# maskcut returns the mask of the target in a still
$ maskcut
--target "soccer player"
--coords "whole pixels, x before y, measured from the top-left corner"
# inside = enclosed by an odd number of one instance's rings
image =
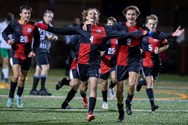
[[[22,5],[21,7],[20,5],[20,19],[9,24],[7,27],[3,32],[3,37],[6,42],[10,45],[11,45],[11,49],[10,62],[12,67],[13,73],[12,79],[11,79],[9,95],[7,103],[7,107],[11,108],[13,106],[13,102],[15,90],[18,83],[18,88],[17,93],[15,99],[16,99],[16,103],[18,108],[22,108],[23,106],[22,98],[21,98],[24,88],[25,80],[29,70],[31,63],[31,57],[35,56],[35,52],[39,45],[39,33],[38,29],[35,25],[35,23],[30,21],[31,11],[32,13],[32,9],[31,7],[26,5]],[[7,36],[11,34],[12,34],[13,38],[11,39]]]
[[[49,63],[50,61],[50,55],[51,41],[57,41],[58,39],[58,37],[52,33],[49,32],[41,29],[39,27],[40,39],[40,43],[39,47],[36,51],[36,57],[35,55],[36,64],[36,68],[35,73],[33,77],[33,86],[31,92],[30,90],[30,95],[41,95],[48,96],[53,95],[47,91],[45,86],[46,80],[48,73],[50,65]],[[53,20],[54,14],[51,10],[47,10],[44,12],[43,19],[43,20],[39,22],[52,26],[52,24],[51,24]],[[41,81],[41,89],[39,91],[36,89],[40,79]]]
[[[102,93],[103,101],[102,108],[104,109],[108,109],[107,91],[108,85],[108,78],[110,74],[111,76],[111,83],[110,85],[116,85],[115,71],[116,61],[116,56],[118,48],[118,42],[117,38],[112,39],[108,40],[106,44],[104,45],[103,46],[101,53],[101,57],[100,72],[100,77],[102,80]],[[107,20],[107,24],[105,25],[113,25],[117,23],[117,20],[113,17],[109,17]],[[113,89],[110,88],[110,86],[109,87],[110,96],[111,98],[115,98],[115,94]]]
[[[126,111],[128,115],[132,115],[132,110],[131,103],[134,95],[135,87],[138,78],[138,74],[140,70],[140,65],[141,55],[139,46],[143,36],[139,37],[131,38],[119,38],[118,41],[119,45],[118,48],[117,61],[116,72],[117,82],[118,80],[117,89],[117,90],[118,112],[119,110],[122,119],[122,121],[124,117],[123,104],[123,98],[124,84],[124,80],[128,78],[128,94],[125,102],[126,106]],[[144,29],[145,27],[140,26],[136,21],[136,20],[140,13],[139,9],[135,6],[127,6],[123,11],[123,13],[127,21],[125,22],[121,22],[116,25],[116,28],[120,30],[120,31],[135,32],[135,31]],[[180,30],[179,28],[173,33],[167,33],[157,32],[153,31],[154,35],[151,36],[153,37],[163,39],[177,36],[181,35],[184,31],[184,29]]]
[[[77,55],[79,44],[78,39],[78,35],[75,35],[70,41],[68,44],[69,49],[70,53],[70,57],[69,59],[70,65],[69,63],[70,70],[69,72],[70,80],[68,80],[65,78],[64,78],[56,83],[56,90],[59,90],[62,86],[67,85],[67,86],[71,86],[72,88],[68,93],[66,98],[62,104],[61,107],[63,109],[70,109],[69,103],[74,97],[77,92],[78,88],[80,88],[80,93],[82,97],[82,103],[83,107],[87,108],[88,107],[88,103],[86,95],[87,87],[87,82],[80,82],[79,75],[77,68],[77,63],[78,53]]]
[[[1,79],[6,82],[8,82],[9,74],[9,54],[11,46],[6,43],[6,42],[2,37],[2,33],[4,30],[8,25],[8,24],[14,20],[14,15],[12,13],[8,13],[4,21],[2,22],[0,22],[0,51],[2,58],[3,62],[2,63],[2,74]]]
[[[160,53],[164,51],[169,47],[168,42],[165,38],[165,40],[160,40],[152,38],[152,37],[147,36],[143,38],[141,42],[142,58],[142,67],[143,75],[145,78],[145,80],[139,80],[139,84],[137,86],[137,91],[140,91],[142,84],[142,83],[146,83],[143,85],[146,85],[146,92],[151,105],[151,110],[154,111],[157,109],[158,109],[158,105],[155,105],[154,98],[153,86],[159,74],[161,67]],[[151,30],[156,30],[156,29],[158,22],[158,18],[156,15],[152,14],[146,17],[146,27]]]
[[[131,37],[142,36],[146,35],[147,32],[139,31],[130,33],[122,31],[114,31],[111,26],[102,26],[98,24],[99,20],[99,16],[100,14],[98,10],[94,8],[89,8],[88,10],[84,10],[82,14],[84,18],[84,22],[86,21],[88,25],[87,24],[88,31],[83,30],[83,25],[78,26],[69,28],[65,27],[60,29],[47,26],[48,25],[42,24],[41,23],[35,24],[40,28],[45,29],[48,31],[58,34],[66,35],[79,34],[79,40],[80,44],[79,47],[78,60],[77,58],[78,68],[81,82],[82,81],[87,81],[89,78],[90,88],[89,107],[88,114],[86,118],[87,122],[95,119],[95,117],[93,113],[95,107],[97,94],[97,86],[99,74],[100,53],[99,48],[99,47],[104,39],[109,39],[119,37]]]

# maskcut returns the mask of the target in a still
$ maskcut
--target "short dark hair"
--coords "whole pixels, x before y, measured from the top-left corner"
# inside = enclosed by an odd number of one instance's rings
[[[117,23],[117,21],[115,17],[109,16],[111,17],[107,18],[107,23],[109,20],[112,21],[113,23]]]
[[[31,10],[29,11],[33,12],[31,7],[27,5],[21,5],[20,8],[20,13],[24,10],[22,9]]]
[[[125,15],[126,14],[128,10],[135,10],[137,14],[138,17],[140,15],[140,11],[137,6],[131,5],[127,7],[121,12]]]

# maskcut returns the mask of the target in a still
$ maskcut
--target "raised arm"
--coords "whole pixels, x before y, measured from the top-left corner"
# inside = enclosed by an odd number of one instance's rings
[[[156,39],[161,39],[161,40],[170,38],[177,37],[184,33],[184,29],[179,29],[182,27],[179,26],[176,30],[175,32],[171,33],[167,33],[156,31],[151,31],[149,32],[149,36],[150,36]]]
[[[113,30],[111,26],[107,26],[105,27],[107,38],[119,38],[128,37],[132,38],[145,36],[148,32],[147,30],[140,30],[133,32],[129,32],[121,31]]]
[[[78,30],[78,26],[69,27],[57,28],[51,27],[45,24],[41,23],[36,23],[36,25],[37,27],[50,32],[61,35],[72,35],[79,34]]]

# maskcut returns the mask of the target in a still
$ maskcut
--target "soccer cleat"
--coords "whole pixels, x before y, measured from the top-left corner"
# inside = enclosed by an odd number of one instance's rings
[[[8,98],[7,103],[7,107],[10,108],[13,106],[13,98]]]
[[[20,98],[17,94],[15,98],[16,100],[16,104],[18,108],[23,108],[23,103],[21,97]]]
[[[115,97],[115,93],[113,88],[109,88],[110,99],[114,99]]]
[[[53,94],[49,93],[44,87],[44,89],[40,89],[39,94],[39,95],[46,96],[51,96]]]
[[[67,83],[67,79],[65,78],[61,79],[63,80],[57,82],[56,85],[56,90],[58,90],[63,86],[66,81]]]
[[[30,95],[39,95],[39,92],[35,89],[30,91]]]
[[[126,103],[126,111],[128,115],[132,115],[132,107],[130,103]]]
[[[123,122],[124,118],[124,110],[120,110],[122,111],[119,111],[119,116],[118,121]]]
[[[62,103],[61,108],[64,109],[71,109],[71,108],[68,103]]]
[[[95,119],[95,117],[92,112],[88,112],[88,114],[86,118],[86,121],[90,121],[89,122]]]
[[[82,99],[82,104],[84,108],[88,108],[88,102],[86,97]]]
[[[157,105],[153,105],[152,107],[151,105],[151,110],[154,111],[160,107]]]
[[[102,109],[108,109],[108,102],[103,102],[102,107]]]

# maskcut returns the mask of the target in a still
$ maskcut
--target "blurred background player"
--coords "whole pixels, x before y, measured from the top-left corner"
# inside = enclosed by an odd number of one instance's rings
[[[78,88],[80,88],[80,93],[82,97],[82,104],[84,108],[86,108],[88,107],[88,103],[86,95],[87,87],[88,83],[86,82],[81,82],[79,78],[79,74],[77,68],[78,49],[79,45],[78,35],[75,35],[70,41],[68,44],[70,56],[69,61],[69,68],[70,66],[69,75],[70,79],[68,80],[65,78],[64,78],[56,83],[56,90],[59,90],[62,86],[67,85],[67,86],[71,86],[72,88],[68,93],[66,97],[61,106],[62,109],[70,109],[69,103],[74,97],[77,92]]]
[[[7,107],[11,108],[13,105],[14,94],[18,83],[18,88],[16,96],[16,103],[18,108],[22,108],[23,106],[22,98],[21,97],[23,93],[25,81],[27,75],[31,65],[31,57],[35,56],[35,52],[39,45],[40,38],[38,28],[36,27],[34,22],[30,21],[31,13],[32,13],[32,9],[31,7],[26,5],[22,5],[21,7],[20,5],[20,11],[19,16],[20,14],[20,19],[13,22],[9,24],[2,34],[4,39],[11,47],[10,62],[12,67],[13,75],[11,80],[10,87],[9,95],[7,103]],[[11,39],[7,36],[11,34],[13,35],[13,39]]]
[[[30,90],[30,95],[43,95],[48,96],[53,95],[47,91],[45,87],[46,80],[50,66],[50,55],[51,41],[57,41],[58,39],[58,37],[52,33],[49,32],[41,29],[39,27],[40,39],[40,43],[39,47],[36,51],[36,57],[35,55],[36,64],[36,68],[35,73],[33,77],[33,86],[31,92]],[[52,26],[53,16],[54,18],[54,14],[51,10],[47,10],[44,12],[43,19],[40,23],[44,23],[50,26]],[[37,86],[39,82],[40,79],[41,83],[41,88],[38,92],[37,90]]]
[[[159,74],[161,67],[160,53],[164,51],[169,47],[168,42],[165,38],[165,40],[160,40],[152,38],[152,37],[147,36],[143,38],[141,42],[142,60],[142,72],[145,79],[144,81],[141,77],[139,80],[137,87],[137,91],[140,91],[142,85],[146,85],[146,92],[151,105],[151,110],[154,111],[157,109],[158,109],[158,105],[155,105],[154,98],[153,85],[157,78]],[[152,30],[156,30],[156,29],[158,22],[158,18],[156,15],[152,14],[146,17],[146,22],[145,26],[149,29]]]
[[[69,68],[70,61],[69,63],[70,59],[69,60],[70,56],[70,53],[69,55],[70,49],[68,46],[66,48],[66,55],[65,66],[66,72],[64,73],[68,76],[69,76],[69,72],[70,68],[69,70],[70,66]],[[71,27],[76,26],[81,24],[81,19],[77,17],[75,18],[74,19],[73,23],[68,26],[69,27]],[[65,39],[66,45],[68,45],[71,40],[75,35],[65,35]]]
[[[2,33],[4,30],[8,25],[8,24],[14,20],[14,15],[12,13],[8,13],[6,16],[5,20],[2,22],[0,22],[0,51],[3,63],[2,61],[2,71],[1,78],[4,82],[8,82],[9,76],[9,54],[11,47],[10,45],[6,43],[6,42],[2,37]]]
[[[104,43],[106,44],[102,46],[101,56],[100,73],[100,77],[102,80],[102,95],[103,101],[102,108],[104,109],[108,109],[107,90],[108,86],[108,82],[109,74],[111,77],[111,83],[110,85],[116,85],[115,69],[116,63],[116,56],[118,48],[118,40],[119,39],[115,38],[107,41],[107,43]],[[113,17],[109,17],[107,20],[107,24],[105,25],[113,25],[117,23],[116,19]],[[108,87],[112,90],[108,91],[110,92],[110,97],[113,98],[115,97],[115,94],[113,88],[111,88],[111,86]]]

